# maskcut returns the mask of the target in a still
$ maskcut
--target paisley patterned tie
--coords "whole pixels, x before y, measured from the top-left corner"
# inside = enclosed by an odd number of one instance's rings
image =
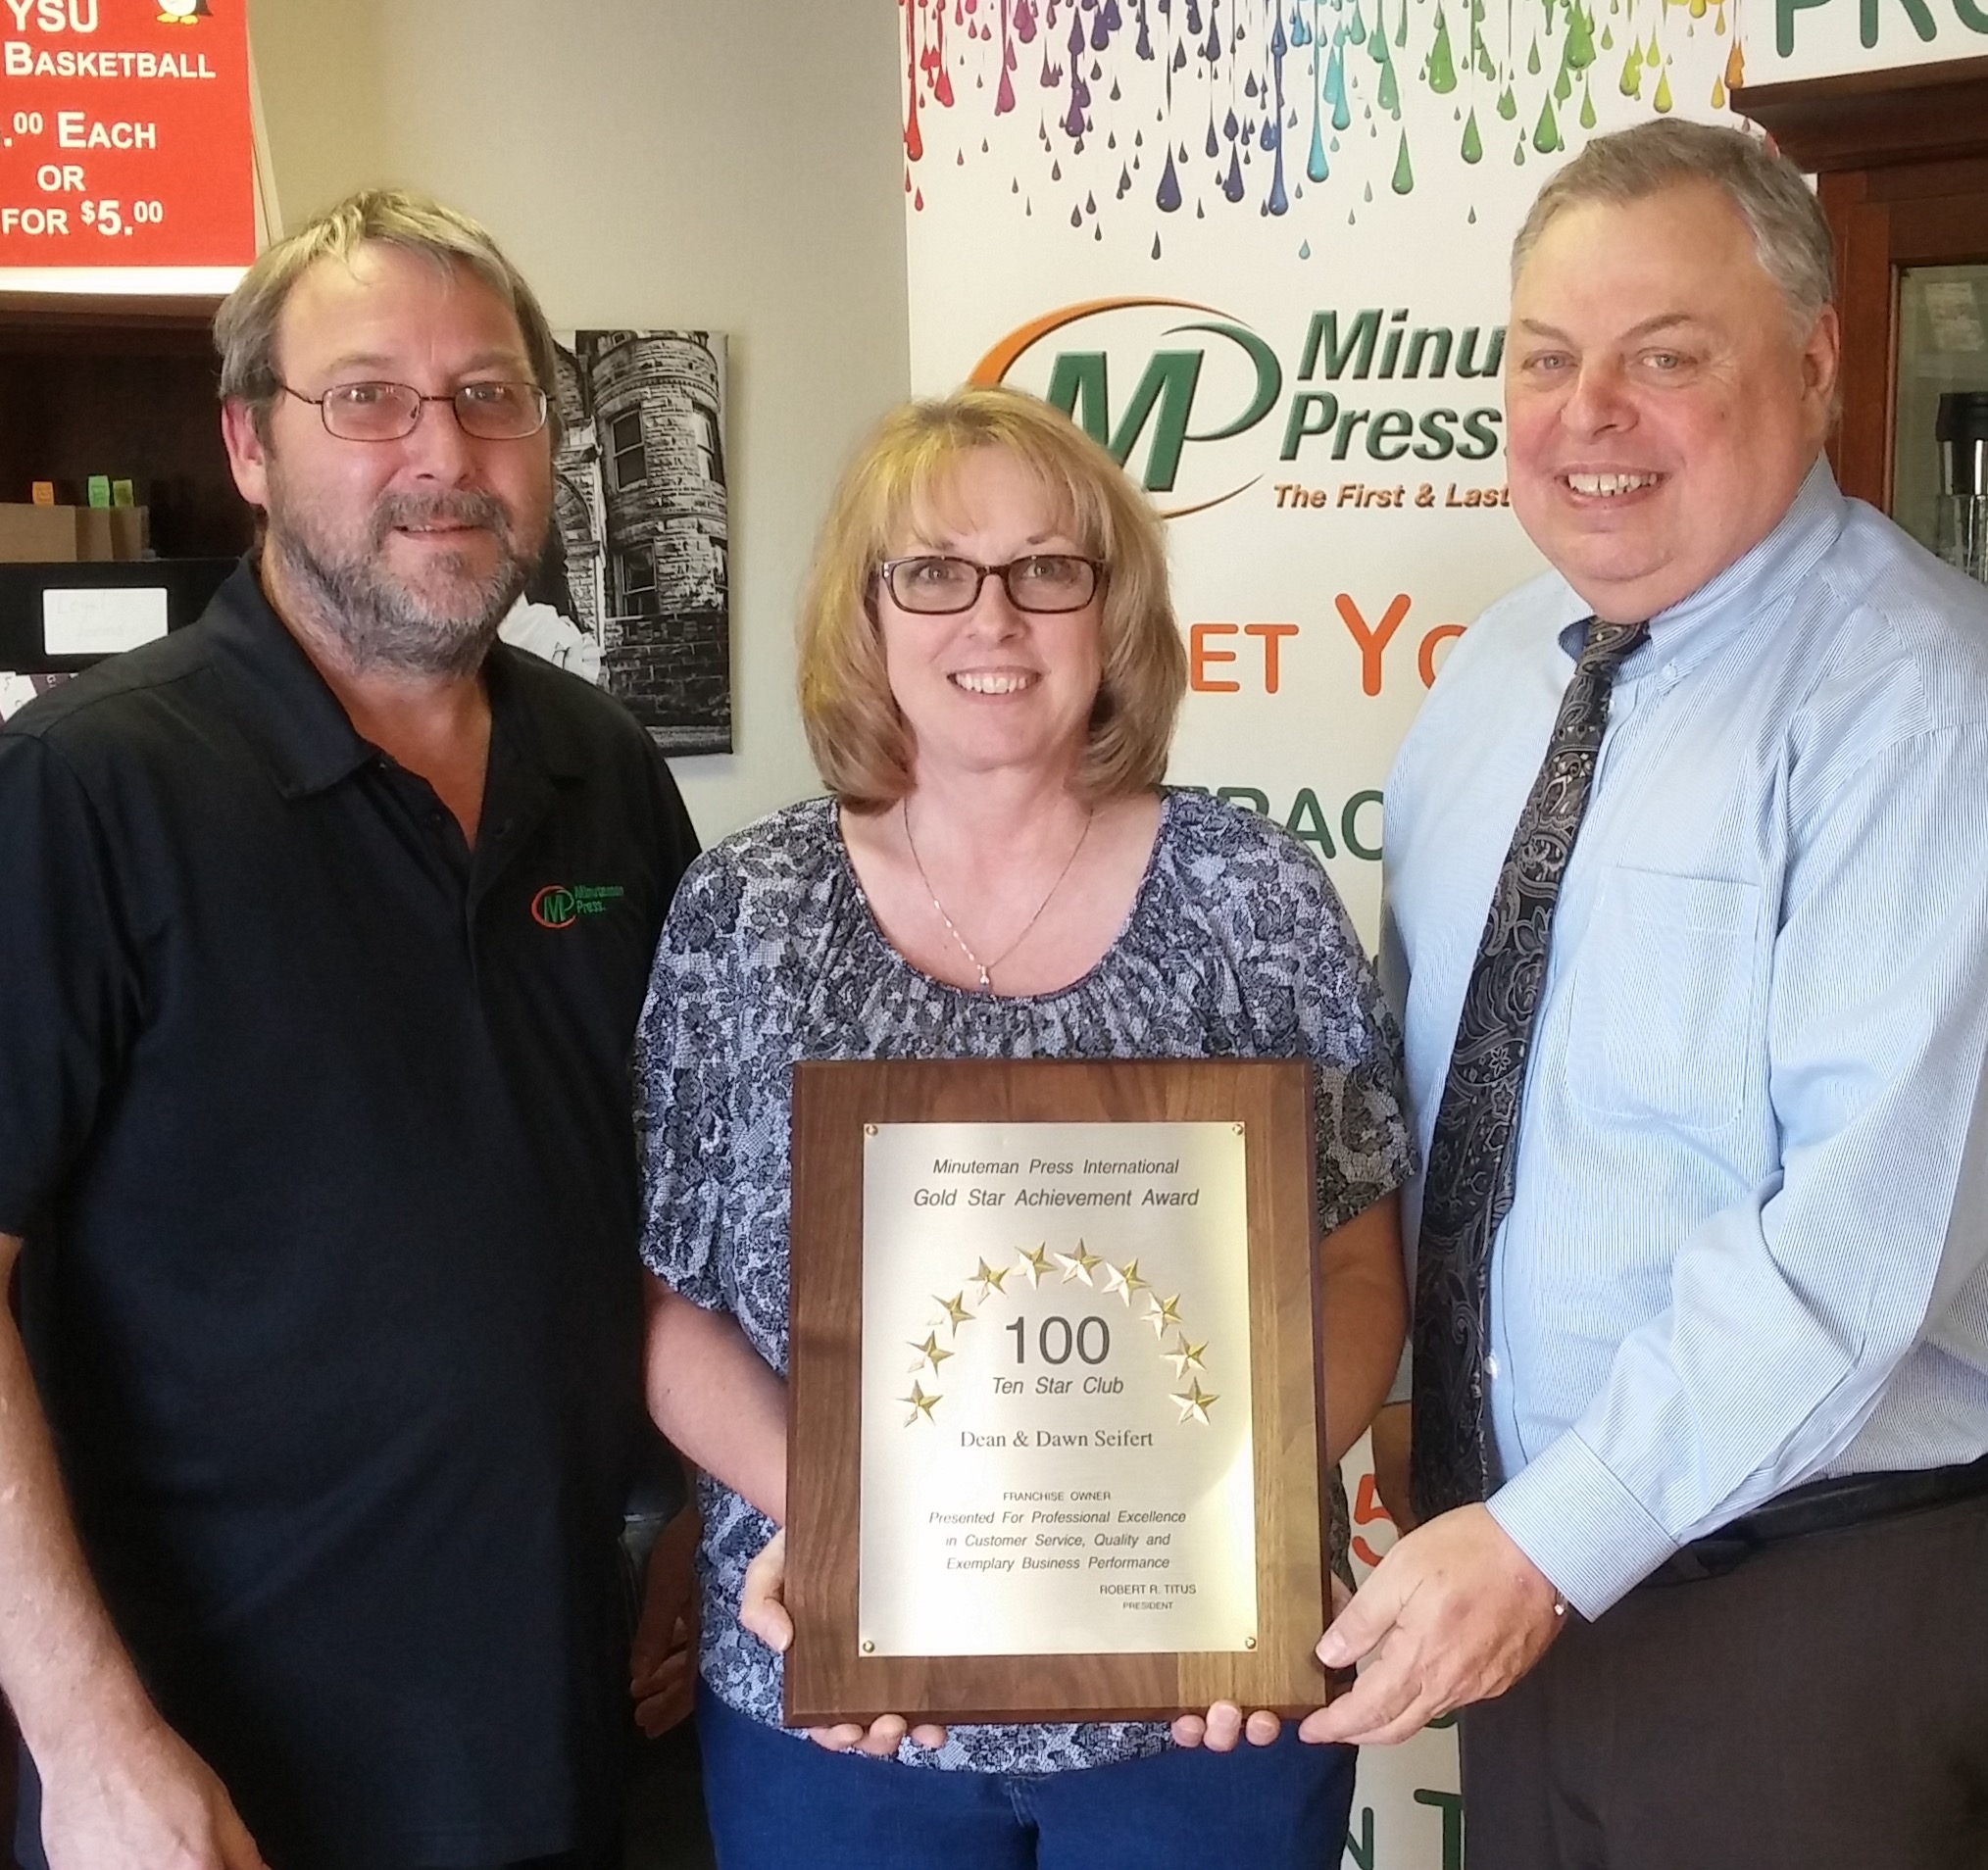
[[[1557,896],[1588,803],[1616,669],[1647,634],[1647,624],[1612,624],[1590,619],[1582,652],[1558,713],[1544,761],[1519,815],[1494,893],[1468,982],[1430,1147],[1418,1250],[1414,1333],[1413,1500],[1420,1518],[1486,1498],[1495,1484],[1493,1441],[1487,1417],[1484,1361],[1489,1332],[1488,1277],[1492,1243],[1512,1203],[1516,1138],[1532,1030],[1544,981]]]

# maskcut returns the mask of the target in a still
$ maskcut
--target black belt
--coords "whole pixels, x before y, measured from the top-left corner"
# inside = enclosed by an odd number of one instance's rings
[[[1657,1585],[1692,1582],[1727,1573],[1762,1548],[1812,1533],[1839,1529],[1892,1515],[1930,1508],[1988,1493],[1988,1454],[1972,1462],[1930,1469],[1864,1473],[1821,1480],[1802,1485],[1765,1502],[1711,1534],[1681,1548],[1644,1582]]]

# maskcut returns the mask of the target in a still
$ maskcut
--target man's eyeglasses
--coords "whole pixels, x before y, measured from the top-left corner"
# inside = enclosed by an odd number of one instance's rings
[[[1081,610],[1095,597],[1104,566],[1097,561],[1070,554],[1035,554],[991,566],[957,556],[919,555],[885,561],[878,573],[898,608],[915,614],[939,615],[965,613],[975,605],[986,577],[998,575],[1014,608],[1022,613],[1052,615]]]
[[[507,440],[527,438],[544,427],[547,418],[546,393],[532,382],[472,381],[442,395],[425,395],[409,385],[390,382],[359,382],[335,385],[314,398],[283,384],[277,385],[287,395],[318,408],[325,429],[336,438],[386,443],[412,434],[427,403],[448,404],[464,433],[478,439]]]

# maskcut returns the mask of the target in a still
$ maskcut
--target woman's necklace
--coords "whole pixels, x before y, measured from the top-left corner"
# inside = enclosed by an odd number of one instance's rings
[[[1087,840],[1095,814],[1095,806],[1089,808],[1081,833],[1051,887],[1014,940],[996,957],[982,962],[942,905],[920,860],[911,831],[908,795],[901,805],[907,845],[921,882],[937,914],[972,966],[978,971],[977,990],[992,993],[990,973],[1014,955],[1030,934],[1069,874]]]

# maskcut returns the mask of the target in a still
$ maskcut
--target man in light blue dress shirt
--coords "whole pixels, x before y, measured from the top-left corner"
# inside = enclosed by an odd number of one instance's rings
[[[1545,188],[1516,243],[1507,386],[1512,507],[1554,569],[1488,610],[1457,646],[1402,752],[1386,791],[1387,957],[1404,987],[1410,1087],[1426,1155],[1492,891],[1592,619],[1649,629],[1616,672],[1592,785],[1559,890],[1516,1121],[1512,1204],[1491,1242],[1482,1377],[1491,1449],[1489,1500],[1440,1513],[1399,1543],[1320,1646],[1328,1664],[1367,1660],[1359,1686],[1306,1723],[1308,1738],[1392,1741],[1462,1705],[1467,1859],[1473,1870],[1854,1864],[1907,1870],[1988,1861],[1988,596],[1836,487],[1821,452],[1833,414],[1838,342],[1826,223],[1786,164],[1734,132],[1665,122],[1597,141]]]

